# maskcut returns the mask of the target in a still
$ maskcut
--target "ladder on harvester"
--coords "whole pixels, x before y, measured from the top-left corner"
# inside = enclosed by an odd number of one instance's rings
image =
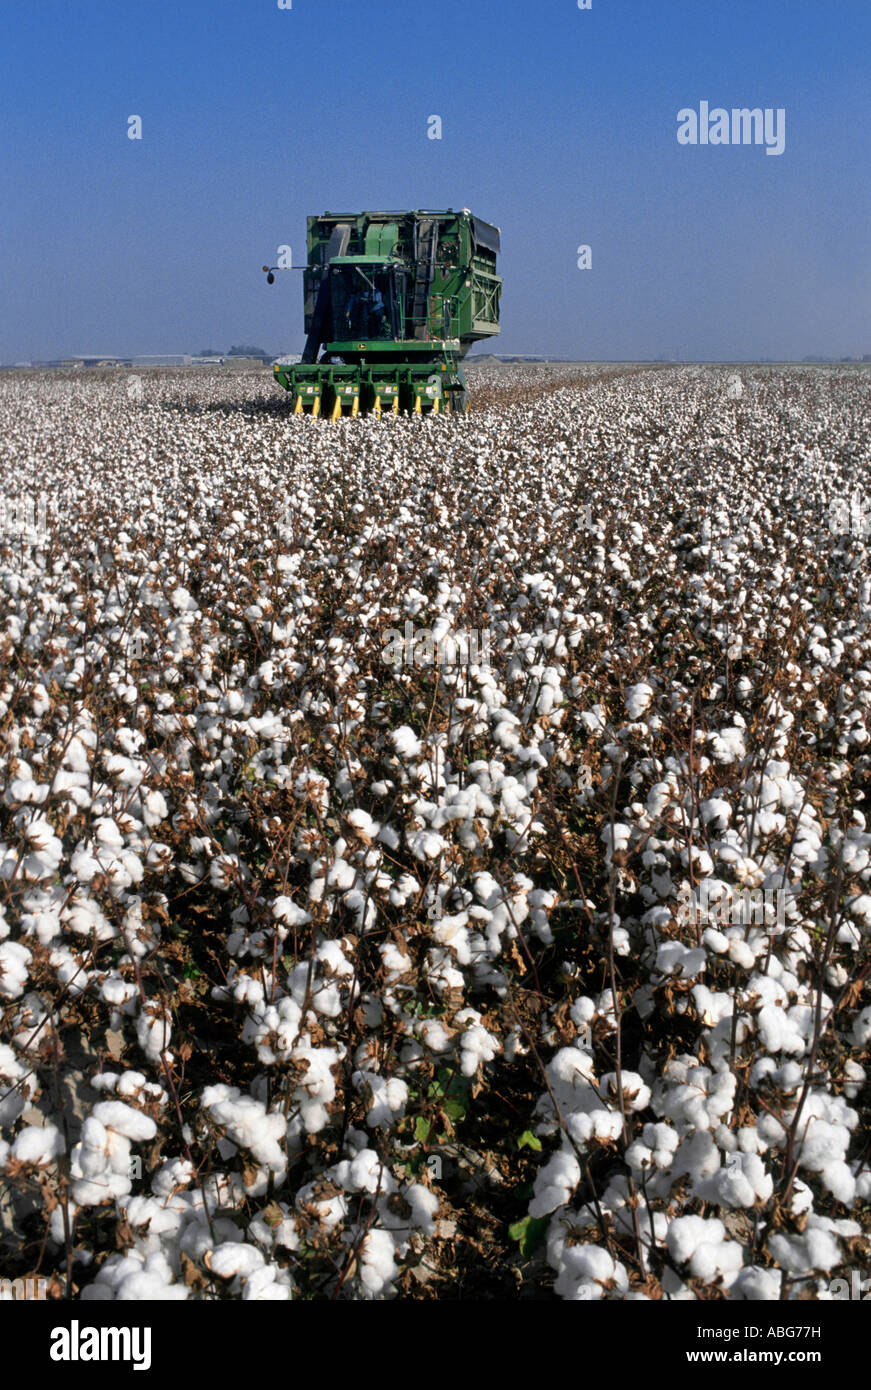
[[[429,335],[429,296],[434,274],[438,242],[439,223],[436,218],[423,218],[415,226],[415,273],[411,320],[412,326],[412,337],[416,339],[426,339]]]

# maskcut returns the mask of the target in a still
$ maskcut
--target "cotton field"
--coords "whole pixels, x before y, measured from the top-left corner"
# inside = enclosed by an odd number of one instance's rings
[[[474,415],[322,421],[292,416],[264,373],[4,373],[0,379],[0,785],[0,1262],[4,1276],[45,1276],[54,1296],[93,1300],[483,1299],[596,1300],[828,1300],[871,1267],[871,985],[871,629],[870,376],[864,368],[573,367],[566,364],[470,368]]]

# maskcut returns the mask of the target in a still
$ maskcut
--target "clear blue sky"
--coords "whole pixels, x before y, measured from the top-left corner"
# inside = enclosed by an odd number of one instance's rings
[[[291,11],[266,0],[5,0],[0,45],[0,362],[86,352],[173,352],[248,340],[271,350],[300,350],[302,339],[302,275],[282,275],[270,290],[259,268],[285,242],[303,259],[306,214],[332,210],[465,206],[502,227],[503,330],[499,349],[592,359],[844,356],[871,353],[871,2],[861,0],[595,0],[586,12],[573,0],[294,0]],[[786,108],[786,149],[777,157],[756,146],[679,146],[676,137],[679,108],[713,106]],[[443,140],[427,139],[427,117],[442,117]],[[129,115],[142,117],[143,140],[127,139]],[[592,246],[592,269],[576,268],[580,243]]]

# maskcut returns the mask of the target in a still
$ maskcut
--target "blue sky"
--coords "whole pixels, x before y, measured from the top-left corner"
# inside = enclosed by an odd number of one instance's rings
[[[499,350],[591,359],[751,359],[871,353],[871,4],[864,0],[593,0],[589,12],[566,0],[298,0],[287,11],[265,0],[5,0],[0,58],[0,362],[86,352],[173,352],[248,340],[276,351],[302,348],[302,276],[284,274],[270,290],[259,267],[287,243],[303,259],[306,215],[327,210],[465,206],[502,227],[503,327]],[[713,106],[786,108],[786,147],[778,157],[757,146],[680,146],[676,113],[703,101]],[[143,140],[128,140],[128,116],[142,116]],[[427,139],[427,117],[441,115],[443,139]],[[577,269],[578,245],[592,247],[592,269]]]

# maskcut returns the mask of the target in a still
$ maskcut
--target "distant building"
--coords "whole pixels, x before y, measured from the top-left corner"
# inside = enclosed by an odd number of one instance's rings
[[[140,368],[155,367],[179,367],[187,365],[189,358],[183,354],[163,354],[161,355],[142,355],[134,356],[131,360],[131,366]]]

